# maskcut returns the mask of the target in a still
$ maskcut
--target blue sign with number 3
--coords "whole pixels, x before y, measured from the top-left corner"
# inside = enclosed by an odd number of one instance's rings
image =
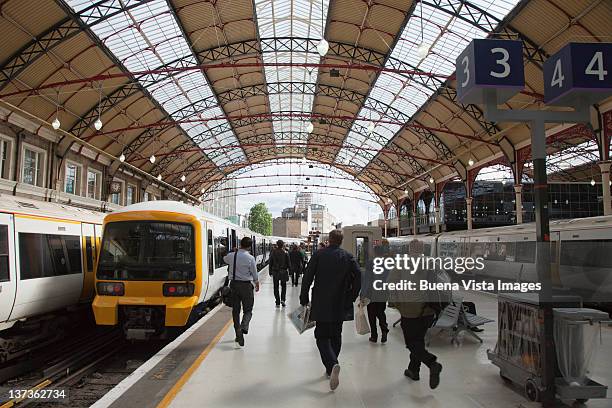
[[[554,105],[573,106],[580,104],[590,104],[598,102],[612,92],[612,43],[569,43],[544,63],[544,77],[545,103]]]
[[[463,103],[484,103],[484,94],[486,90],[493,90],[496,94],[498,103],[503,103],[509,99],[524,88],[524,69],[522,47],[522,42],[514,40],[482,39],[474,39],[456,60],[456,73],[458,100]]]

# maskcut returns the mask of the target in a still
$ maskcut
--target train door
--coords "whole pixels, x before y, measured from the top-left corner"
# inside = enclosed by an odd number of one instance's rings
[[[230,252],[238,249],[239,247],[239,243],[237,237],[236,231],[235,229],[231,229],[231,235],[230,246],[229,250]]]
[[[0,323],[8,320],[14,305],[17,287],[17,280],[15,264],[14,232],[13,221],[13,216],[8,214],[0,214]]]
[[[371,254],[371,244],[368,236],[355,236],[354,239],[355,257],[361,269],[365,269],[367,263],[370,258]]]
[[[82,301],[86,301],[93,298],[94,290],[95,267],[98,253],[98,245],[96,233],[96,228],[95,224],[81,223],[81,243],[82,253],[83,287],[80,300]]]

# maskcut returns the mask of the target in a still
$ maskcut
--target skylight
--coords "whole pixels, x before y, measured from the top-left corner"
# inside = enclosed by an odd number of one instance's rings
[[[385,67],[391,67],[393,59],[404,62],[423,71],[450,76],[454,71],[454,61],[473,38],[485,38],[489,33],[465,21],[422,2],[419,2],[416,7],[394,48]],[[384,145],[367,135],[359,135],[356,128],[360,125],[367,129],[370,120],[390,119],[386,112],[378,112],[371,109],[371,100],[378,100],[409,116],[413,116],[435,91],[408,78],[408,75],[384,72],[380,74],[369,95],[370,101],[366,101],[358,115],[368,120],[356,121],[344,142],[344,146],[340,151],[336,159],[337,163],[348,164],[364,168]],[[499,20],[503,19],[519,0],[473,0],[473,4],[485,10]],[[384,141],[389,142],[402,126],[394,124],[377,124],[374,130]],[[355,145],[367,149],[367,157],[358,157],[357,150],[347,148],[347,145]],[[428,52],[423,56],[419,55],[419,51]],[[460,13],[465,11],[459,5]]]
[[[255,0],[259,38],[285,37],[318,39],[322,38],[330,0]],[[319,69],[294,66],[290,67],[265,67],[266,83],[289,82],[316,84]],[[271,114],[286,111],[311,113],[314,96],[310,94],[298,93],[269,93],[269,98]],[[277,140],[277,144],[282,145],[294,142],[305,143],[307,138],[307,119],[285,119],[273,121],[273,129],[276,134],[287,132],[291,132],[292,136],[290,140]],[[264,63],[317,63],[321,60],[317,52],[285,52],[277,52],[263,53]]]
[[[92,27],[93,31],[129,71],[139,71],[150,70],[169,65],[193,66],[198,64],[189,47],[173,14],[164,0],[154,0],[103,21]],[[185,118],[178,112],[185,108],[214,94],[201,71],[189,71],[176,74],[159,81],[155,75],[145,75],[138,78],[139,83],[146,87],[161,106],[176,120]],[[201,138],[202,134],[217,126],[224,124],[231,129],[226,119],[206,121],[206,118],[224,116],[222,109],[217,106],[209,109],[201,110],[198,114],[204,121],[180,124],[183,130],[194,140],[203,139],[199,146],[205,149],[230,145],[238,146],[238,140],[231,130],[216,136],[211,132],[211,137]],[[216,149],[213,155],[212,150],[205,150],[206,154],[217,166],[222,167],[236,161],[246,160],[242,148],[236,147],[229,149]],[[76,0],[67,0],[69,5],[77,12],[91,6],[92,1]]]

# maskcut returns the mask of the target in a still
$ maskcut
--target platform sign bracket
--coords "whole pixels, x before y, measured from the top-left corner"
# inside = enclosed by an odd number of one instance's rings
[[[552,280],[550,268],[550,247],[546,244],[549,240],[548,196],[546,166],[546,144],[545,123],[590,123],[590,105],[599,101],[612,94],[612,44],[592,44],[582,45],[570,44],[545,62],[544,78],[547,85],[561,85],[551,94],[549,88],[545,99],[552,103],[561,103],[574,107],[575,111],[559,111],[499,109],[498,106],[522,90],[524,86],[524,67],[521,41],[486,39],[473,40],[458,58],[456,64],[457,94],[461,103],[476,103],[484,105],[484,118],[493,122],[513,122],[528,123],[531,128],[531,147],[534,166],[534,189],[537,245],[536,270],[542,289],[540,293],[540,305],[544,315],[544,321],[541,340],[543,355],[543,383],[546,388],[542,396],[542,404],[546,407],[555,407],[555,359],[552,300]],[[563,71],[571,76],[565,83]],[[575,58],[585,58],[576,63]]]

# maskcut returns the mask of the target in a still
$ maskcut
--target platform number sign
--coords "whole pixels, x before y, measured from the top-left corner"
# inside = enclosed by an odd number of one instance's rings
[[[545,103],[554,105],[575,106],[582,103],[590,104],[599,101],[612,91],[612,43],[569,43],[544,63],[544,77]]]
[[[494,90],[497,96],[497,102],[502,104],[524,88],[524,71],[522,47],[522,42],[514,40],[482,39],[474,39],[456,60],[456,75],[458,100],[462,103],[474,103],[479,104],[484,103],[484,95],[486,90]]]

